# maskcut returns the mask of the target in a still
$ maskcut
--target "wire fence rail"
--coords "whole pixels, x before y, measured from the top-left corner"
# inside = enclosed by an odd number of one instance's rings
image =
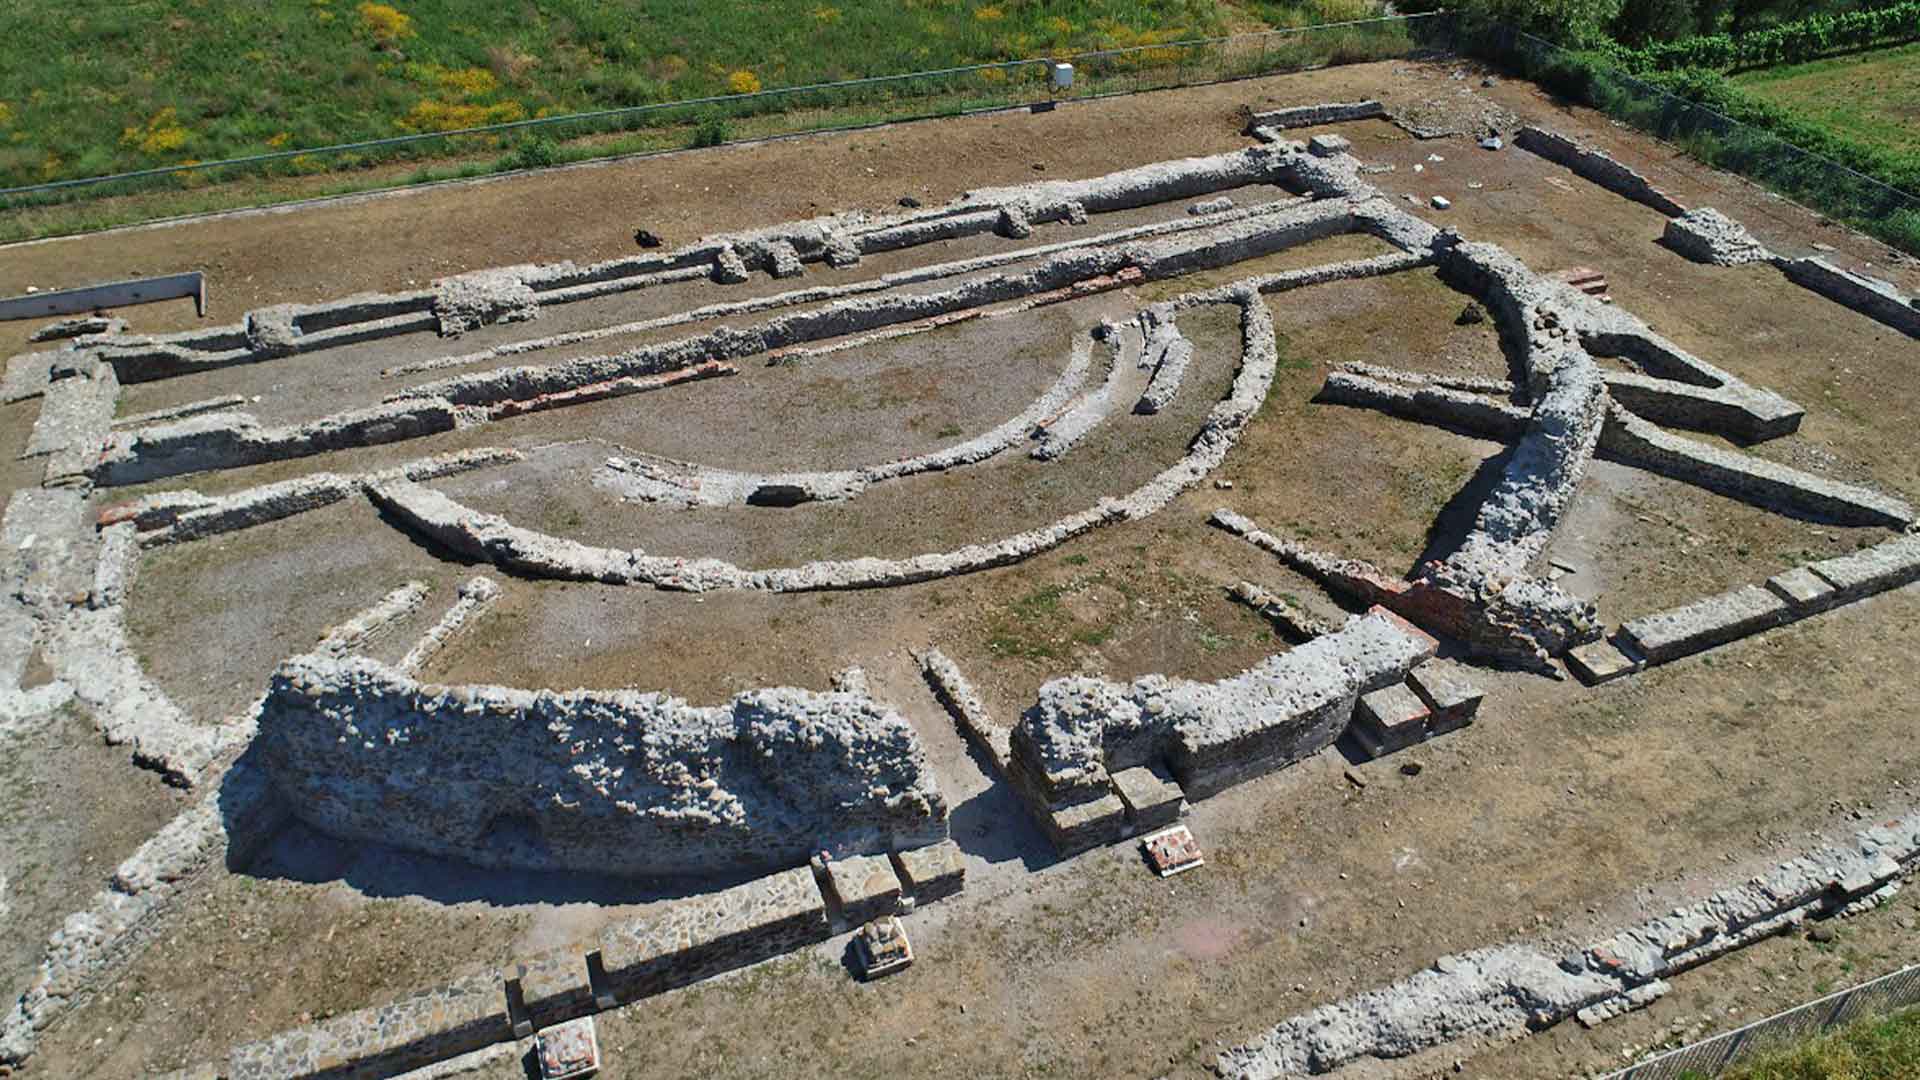
[[[884,119],[909,119],[915,103],[934,106],[918,114],[930,116],[1060,99],[1074,99],[1301,70],[1323,65],[1410,55],[1428,33],[1449,21],[1443,12],[1376,18],[896,74],[669,101],[258,154],[0,188],[0,208],[168,184],[187,186],[250,175],[299,174],[360,167],[432,154],[467,153],[499,146],[504,137],[532,134],[578,139],[637,129],[703,127],[705,144],[729,141],[731,122],[763,120],[748,136],[862,126]],[[1075,66],[1074,87],[1059,93],[1049,88],[1051,66],[1061,61]],[[612,156],[618,147],[581,157]]]
[[[1603,1080],[1701,1080],[1718,1075],[1743,1059],[1864,1019],[1888,1014],[1920,1002],[1920,965],[1911,965],[1871,981],[1831,994],[1717,1036],[1680,1048],[1610,1074]]]

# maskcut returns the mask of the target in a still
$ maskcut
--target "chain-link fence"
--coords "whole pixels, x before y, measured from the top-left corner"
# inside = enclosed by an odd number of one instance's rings
[[[1920,198],[1778,137],[1648,83],[1589,55],[1576,54],[1535,36],[1504,27],[1485,27],[1460,35],[1463,46],[1557,93],[1587,104],[1635,128],[1674,143],[1691,157],[1715,167],[1739,174],[1913,254],[1920,254]]]
[[[1741,1060],[1862,1019],[1881,1016],[1920,1002],[1920,965],[1914,965],[1860,985],[1824,997],[1704,1041],[1671,1051],[1609,1075],[1605,1080],[1701,1080],[1714,1077]]]
[[[33,211],[132,196],[165,213],[248,203],[238,185],[253,184],[269,202],[296,187],[306,195],[362,190],[579,161],[1041,104],[1291,72],[1338,64],[1407,57],[1450,47],[1450,19],[1442,14],[1381,18],[893,75],[636,106],[149,169],[0,188],[0,211]],[[1074,64],[1072,86],[1058,89],[1049,78],[1054,62]],[[139,216],[140,207],[121,207],[119,216]],[[287,182],[303,176],[321,177],[304,185]],[[0,221],[0,240],[15,231]]]

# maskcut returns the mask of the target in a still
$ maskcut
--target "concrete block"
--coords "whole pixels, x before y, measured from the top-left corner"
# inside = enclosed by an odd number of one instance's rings
[[[1566,658],[1569,667],[1586,685],[1595,685],[1639,671],[1642,663],[1627,655],[1609,640],[1599,640],[1576,647],[1568,652]]]
[[[1406,685],[1393,685],[1361,695],[1353,712],[1352,729],[1355,737],[1370,756],[1380,756],[1415,745],[1426,738],[1430,708]]]
[[[1316,156],[1329,157],[1350,152],[1352,145],[1349,139],[1336,134],[1321,134],[1312,136],[1308,141],[1308,151]]]
[[[535,1028],[545,1027],[596,1011],[589,973],[583,948],[571,948],[549,952],[509,966],[502,974],[504,981],[518,981],[522,1001]]]
[[[1110,776],[1114,791],[1125,807],[1133,830],[1139,832],[1160,828],[1178,821],[1185,808],[1184,793],[1165,770],[1155,764],[1120,770]]]
[[[1470,680],[1462,666],[1451,661],[1433,660],[1414,668],[1408,675],[1407,685],[1433,713],[1428,722],[1429,736],[1443,734],[1473,723],[1485,693]]]
[[[1061,856],[1070,855],[1119,840],[1125,835],[1126,813],[1124,805],[1116,795],[1108,794],[1091,800],[1053,807],[1042,823]]]
[[[1787,621],[1790,613],[1786,602],[1765,588],[1748,585],[1666,612],[1649,615],[1629,622],[1621,627],[1620,638],[1644,655],[1649,663],[1663,663],[1744,637]]]
[[[1846,602],[1920,580],[1920,534],[1904,534],[1893,539],[1848,555],[1811,564],[1808,569],[1833,586],[1839,594],[1839,602]]]
[[[965,868],[960,848],[951,839],[940,843],[893,853],[891,857],[897,878],[918,906],[958,893],[963,888]]]
[[[1839,600],[1836,589],[1807,566],[1801,566],[1775,575],[1767,580],[1766,587],[1789,604],[1796,616],[1810,614],[1831,606]]]
[[[828,861],[825,865],[825,878],[830,901],[840,917],[849,923],[859,924],[899,911],[901,883],[888,858],[881,856],[851,856]]]

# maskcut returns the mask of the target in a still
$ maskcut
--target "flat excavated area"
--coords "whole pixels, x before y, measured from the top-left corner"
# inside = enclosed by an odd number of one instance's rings
[[[1911,298],[1920,275],[1879,246],[1522,85],[1452,64],[1399,62],[609,165],[16,247],[0,266],[0,293],[195,267],[211,272],[213,311],[139,308],[108,338],[28,344],[29,325],[4,328],[19,400],[0,405],[8,605],[0,619],[0,740],[13,799],[0,819],[0,975],[21,995],[0,1048],[27,1075],[133,1075],[209,1064],[220,1077],[310,1074],[349,1060],[380,1076],[488,1046],[473,1075],[520,1076],[528,1031],[591,1013],[611,1076],[1275,1076],[1288,1017],[1411,977],[1447,953],[1522,943],[1556,958],[1914,806],[1907,644],[1920,621],[1910,436],[1920,342],[1887,317],[1797,283],[1793,261],[1814,254]],[[1475,145],[1483,121],[1552,129],[1747,229],[1780,263],[1700,264],[1660,241],[1670,218],[1534,151]],[[1410,1040],[1423,1055],[1391,1068],[1366,1044],[1324,1052],[1359,1069],[1544,1076],[1618,1060],[1619,1048],[1570,1020],[1520,1049]],[[1726,987],[1704,969],[1622,1031],[1729,1026],[1815,988],[1745,956]],[[1444,676],[1474,692],[1430,707],[1412,746],[1369,760],[1354,738],[1367,695]],[[1463,132],[1424,140],[1382,117],[1251,134],[1242,111],[1365,99]],[[852,979],[851,923],[895,906],[905,892],[915,965],[876,982]],[[1179,798],[1207,865],[1160,880],[1131,841]],[[1863,922],[1859,977],[1920,958],[1920,946]],[[1608,300],[1555,283],[1571,270],[1600,271]],[[1596,646],[1625,658],[1627,675],[1595,676]]]

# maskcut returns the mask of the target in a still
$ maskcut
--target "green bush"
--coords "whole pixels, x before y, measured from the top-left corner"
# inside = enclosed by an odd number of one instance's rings
[[[712,117],[705,120],[697,126],[689,146],[700,148],[719,146],[732,140],[731,125],[725,118]]]
[[[507,155],[503,156],[497,164],[497,171],[509,171],[548,168],[559,163],[559,146],[545,135],[525,138]]]
[[[1652,44],[1636,49],[1615,45],[1607,50],[1612,61],[1632,72],[1647,72],[1700,67],[1720,71],[1800,62],[1843,50],[1920,38],[1920,0],[1902,0],[1887,6],[1837,14],[1821,13],[1790,23],[1743,35],[1711,34]]]

